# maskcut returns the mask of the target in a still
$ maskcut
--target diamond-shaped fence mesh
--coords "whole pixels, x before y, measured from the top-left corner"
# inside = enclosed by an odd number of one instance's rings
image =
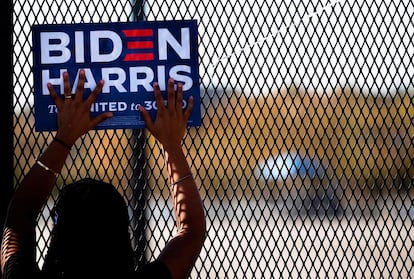
[[[327,277],[414,278],[414,38],[414,0],[343,0],[339,1],[291,0],[138,1],[119,0],[81,1],[32,0],[28,1],[13,1],[14,129],[14,161],[16,186],[52,137],[52,133],[34,133],[31,24],[51,23],[109,22],[142,20],[197,19],[199,36],[199,64],[202,104],[202,126],[188,130],[183,143],[200,189],[205,208],[208,228],[205,244],[191,274],[191,278],[323,278]],[[39,219],[37,233],[39,266],[43,261],[52,224],[49,213],[60,186],[87,175],[106,180],[118,186],[129,205],[131,221],[131,241],[136,252],[137,264],[154,259],[174,232],[175,226],[160,146],[143,130],[107,130],[90,132],[77,143],[65,165],[54,192]]]

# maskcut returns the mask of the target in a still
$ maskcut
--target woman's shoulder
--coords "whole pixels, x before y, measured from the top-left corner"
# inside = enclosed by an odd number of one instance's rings
[[[166,279],[170,279],[171,275],[169,270],[167,266],[161,261],[157,260],[155,260],[143,266],[142,268],[138,269],[137,273],[135,278],[149,278]]]

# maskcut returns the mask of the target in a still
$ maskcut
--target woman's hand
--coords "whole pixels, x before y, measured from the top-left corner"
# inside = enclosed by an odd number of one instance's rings
[[[177,88],[177,93],[174,92],[174,81],[171,77],[168,81],[167,96],[167,105],[165,105],[158,83],[154,83],[154,92],[157,108],[158,108],[155,121],[152,120],[148,111],[142,106],[139,107],[140,110],[147,128],[151,133],[163,146],[166,150],[172,147],[181,147],[181,142],[184,136],[186,129],[188,120],[191,115],[193,108],[193,97],[191,96],[188,101],[188,108],[183,113],[183,87],[181,83],[178,83]]]
[[[83,100],[85,77],[85,71],[80,69],[78,83],[75,95],[72,97],[72,91],[70,86],[69,75],[67,72],[63,73],[64,87],[64,99],[61,98],[55,91],[52,84],[48,83],[48,89],[54,102],[57,107],[57,114],[58,128],[56,136],[70,146],[71,146],[75,143],[77,139],[86,133],[90,130],[95,128],[98,124],[114,115],[110,112],[105,112],[93,118],[91,117],[90,112],[91,107],[100,93],[102,89],[104,82],[103,80],[99,81],[96,87],[88,97],[86,100]]]

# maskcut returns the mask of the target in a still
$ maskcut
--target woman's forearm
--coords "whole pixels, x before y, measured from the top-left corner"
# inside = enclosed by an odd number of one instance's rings
[[[177,227],[177,234],[167,244],[165,249],[161,253],[159,258],[168,264],[174,278],[188,278],[190,272],[202,248],[205,238],[206,229],[205,216],[201,198],[196,184],[181,147],[165,149],[165,160],[167,169],[170,179],[170,187]]]
[[[59,143],[53,140],[45,150],[38,158],[35,164],[34,164],[26,175],[17,189],[9,207],[7,221],[6,225],[15,229],[24,230],[20,232],[21,234],[31,233],[30,227],[35,221],[41,209],[51,192],[56,182],[56,175],[60,172],[69,152],[67,148],[63,146]],[[27,222],[23,222],[24,218]],[[28,224],[30,228],[26,228]]]
[[[167,170],[170,178],[172,198],[177,222],[177,229],[180,234],[180,230],[194,230],[195,235],[196,233],[204,234],[205,226],[205,220],[203,207],[199,191],[196,184],[187,161],[181,147],[176,147],[178,148],[170,149],[165,151],[165,158]]]

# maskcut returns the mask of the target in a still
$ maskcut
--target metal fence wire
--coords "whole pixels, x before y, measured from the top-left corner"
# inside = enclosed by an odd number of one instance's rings
[[[14,149],[15,187],[53,136],[52,132],[34,132],[31,25],[48,23],[119,22],[141,20],[198,19],[199,65],[202,103],[202,126],[188,129],[183,143],[204,203],[208,228],[205,244],[191,274],[191,278],[414,278],[414,144],[414,0],[271,0],[147,1],[105,0],[99,1],[15,0],[13,10]],[[41,267],[48,244],[52,223],[49,213],[59,189],[64,184],[88,175],[116,184],[128,203],[131,222],[131,241],[135,251],[137,265],[155,258],[174,232],[175,226],[160,146],[145,130],[103,130],[89,132],[76,145],[66,163],[53,193],[38,220],[37,235],[38,247],[37,258]]]

